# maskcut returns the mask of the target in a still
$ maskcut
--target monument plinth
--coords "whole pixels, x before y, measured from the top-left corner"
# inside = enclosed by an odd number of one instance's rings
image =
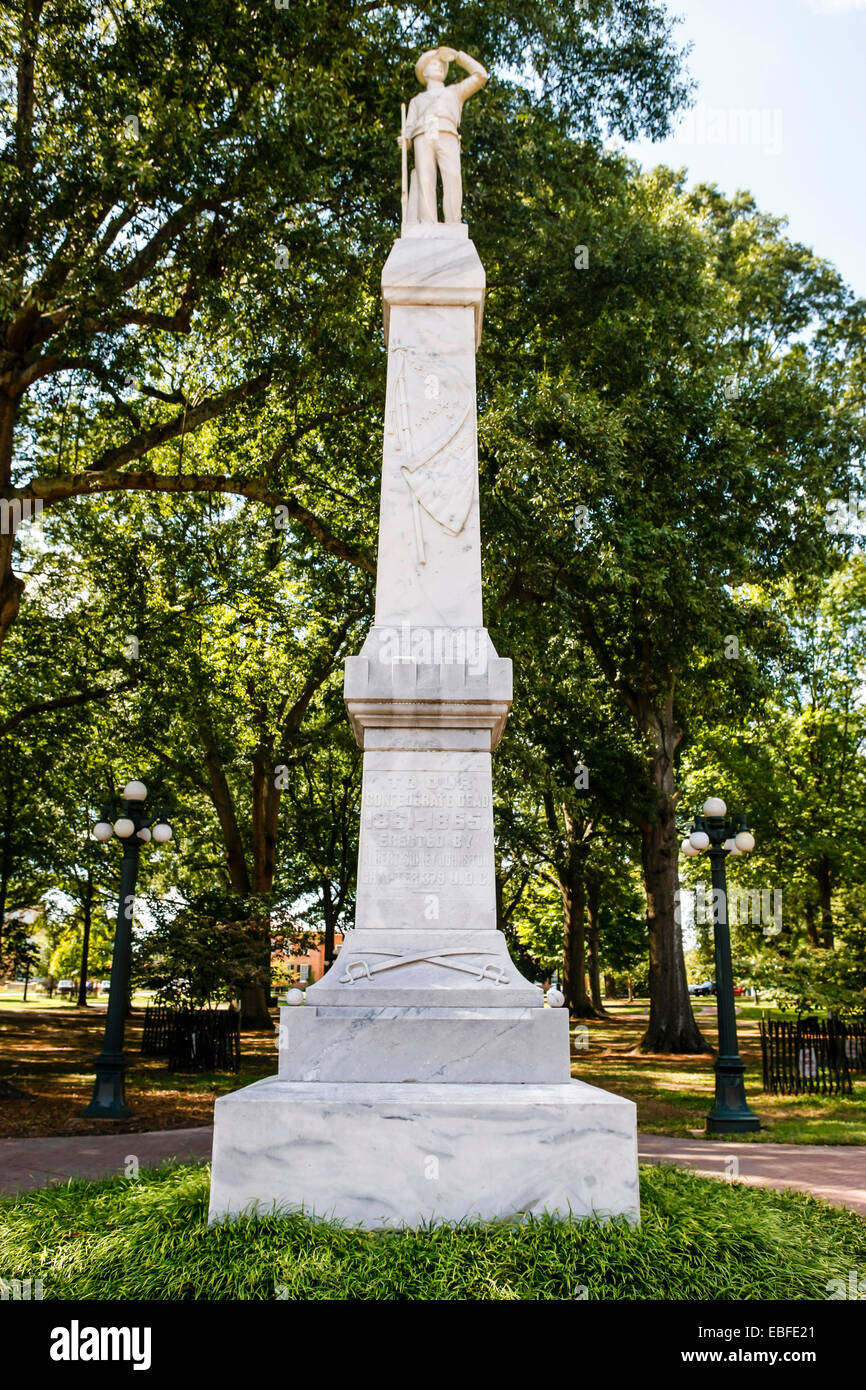
[[[483,625],[474,358],[481,332],[486,277],[465,225],[458,221],[423,220],[438,169],[444,180],[446,219],[459,189],[459,106],[487,77],[468,55],[439,50],[418,60],[429,89],[411,102],[403,139],[414,143],[416,164],[402,232],[385,264],[382,281],[388,359],[375,622],[360,654],[345,661],[344,693],[349,719],[364,756],[356,919],[331,970],[307,990],[304,1005],[282,1009],[279,1075],[216,1101],[210,1218],[284,1205],[369,1226],[509,1216],[519,1212],[639,1214],[634,1104],[570,1078],[568,1014],[545,1006],[542,990],[521,977],[496,926],[491,755],[503,732],[512,698],[511,662],[498,656]],[[471,72],[466,82],[445,87],[442,54],[454,56]]]

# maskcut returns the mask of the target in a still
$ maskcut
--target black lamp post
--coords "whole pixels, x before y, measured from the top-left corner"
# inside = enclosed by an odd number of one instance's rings
[[[760,1130],[760,1120],[747,1104],[743,1080],[744,1064],[738,1052],[725,865],[727,856],[751,851],[755,842],[742,817],[727,818],[727,807],[720,798],[710,798],[704,803],[702,816],[696,817],[691,833],[683,843],[683,852],[689,857],[708,850],[710,854],[714,909],[715,974],[719,1044],[715,1068],[715,1099],[706,1121],[707,1133],[733,1133]]]
[[[106,1024],[102,1050],[96,1061],[96,1076],[92,1099],[81,1115],[90,1118],[122,1119],[131,1115],[125,1096],[125,1077],[126,1063],[123,1052],[125,1019],[128,998],[131,964],[131,929],[136,881],[142,844],[150,842],[167,843],[172,837],[172,830],[162,816],[150,817],[145,805],[148,790],[142,782],[134,780],[127,783],[120,799],[120,814],[112,824],[108,818],[116,808],[117,800],[104,809],[104,818],[93,827],[94,838],[107,842],[114,834],[123,841],[120,893],[114,943]]]

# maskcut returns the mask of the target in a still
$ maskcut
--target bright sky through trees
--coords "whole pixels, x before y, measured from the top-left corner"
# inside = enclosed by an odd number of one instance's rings
[[[866,128],[866,0],[683,0],[670,0],[669,12],[684,18],[677,30],[678,41],[694,44],[687,65],[698,86],[695,106],[680,122],[677,137],[654,145],[644,141],[629,148],[646,167],[659,162],[689,169],[689,182],[714,182],[729,195],[739,188],[751,190],[763,210],[789,218],[789,234],[834,263],[859,295],[866,295],[866,262],[863,133]],[[740,112],[761,113],[745,122]]]

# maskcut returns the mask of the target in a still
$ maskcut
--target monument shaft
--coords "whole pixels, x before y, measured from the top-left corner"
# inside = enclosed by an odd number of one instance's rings
[[[480,536],[474,355],[480,338],[484,290],[484,270],[464,226],[414,226],[395,244],[382,275],[388,354],[375,624],[359,656],[346,661],[345,695],[349,716],[364,757],[356,920],[331,971],[307,992],[308,1002],[329,1005],[403,1001],[413,1007],[449,1003],[500,1007],[542,1004],[541,992],[517,973],[496,922],[491,753],[504,728],[511,698],[511,663],[498,657],[482,624]]]

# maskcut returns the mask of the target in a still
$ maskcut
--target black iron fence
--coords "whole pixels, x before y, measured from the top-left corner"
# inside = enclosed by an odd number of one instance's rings
[[[141,1049],[142,1056],[167,1056],[169,1070],[238,1071],[240,1064],[240,1019],[238,1011],[232,1007],[222,1010],[196,1010],[172,1008],[162,1005],[146,1006]]]
[[[142,1056],[165,1056],[168,1049],[169,1032],[172,1019],[178,1011],[159,1005],[148,1005],[145,1009],[145,1017],[142,1036],[141,1051]]]
[[[866,1018],[851,1019],[802,1017],[795,1020],[774,1020],[763,1017],[760,1022],[764,1091],[776,1094],[818,1093],[823,1094],[852,1093],[852,1073],[866,1070]]]

